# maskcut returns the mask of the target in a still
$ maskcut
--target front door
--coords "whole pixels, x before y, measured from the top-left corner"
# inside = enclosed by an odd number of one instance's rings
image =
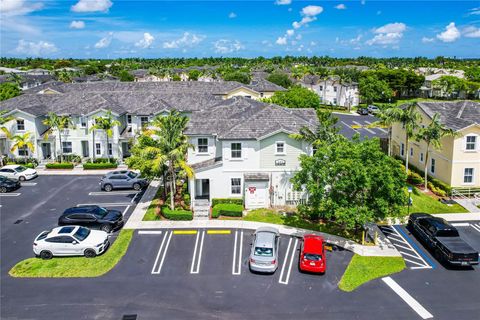
[[[245,205],[247,209],[259,208],[263,208],[268,207],[268,181],[249,181],[245,183]]]
[[[81,141],[82,151],[82,156],[85,157],[89,157],[89,146],[88,141]]]
[[[41,146],[42,150],[43,159],[50,159],[51,157],[51,144],[47,142],[43,142]]]

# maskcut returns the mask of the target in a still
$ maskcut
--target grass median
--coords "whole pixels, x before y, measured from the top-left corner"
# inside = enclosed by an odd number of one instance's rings
[[[363,284],[375,279],[402,271],[405,267],[405,263],[402,257],[373,257],[354,255],[339,283],[339,288],[344,291],[351,292]]]
[[[43,277],[47,278],[64,277],[96,277],[104,275],[112,269],[122,258],[125,254],[128,248],[133,235],[133,230],[129,230],[125,229],[120,232],[117,238],[110,248],[103,254],[94,258],[76,257],[55,257],[50,260],[43,260],[39,258],[30,258],[17,263],[8,273],[13,277]]]

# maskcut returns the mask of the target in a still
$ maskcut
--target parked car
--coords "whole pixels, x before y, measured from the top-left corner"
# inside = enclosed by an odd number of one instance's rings
[[[256,230],[252,244],[249,260],[249,267],[251,271],[266,273],[274,273],[278,267],[278,254],[280,235],[278,229],[269,227],[261,227]]]
[[[109,192],[115,189],[129,189],[140,190],[148,185],[148,181],[140,176],[140,174],[132,171],[126,170],[121,171],[116,171],[110,172],[103,176],[100,182],[100,186],[102,190]]]
[[[326,273],[326,258],[324,246],[324,242],[323,237],[312,234],[303,235],[303,239],[300,250],[299,264],[299,268],[301,271],[319,273]]]
[[[3,176],[0,176],[0,193],[4,193],[12,191],[17,189],[21,187],[21,185],[19,181],[17,180],[10,179]]]
[[[92,258],[106,251],[110,244],[108,239],[108,235],[105,231],[93,230],[80,226],[64,226],[62,227],[58,227],[48,231],[44,231],[35,238],[33,245],[33,250],[35,254],[43,259],[50,259],[54,256],[73,256],[82,255],[88,258]]]
[[[373,105],[369,105],[367,109],[368,109],[369,113],[374,114],[376,114],[381,111],[380,110],[377,106]]]
[[[124,224],[122,212],[117,210],[111,210],[95,205],[73,207],[65,210],[58,220],[58,226],[69,225],[78,225],[93,228],[97,228],[107,233],[115,230],[121,228]]]
[[[421,241],[433,252],[436,259],[440,261],[444,261],[452,265],[467,266],[479,264],[479,253],[463,240],[460,237],[457,229],[442,218],[434,217],[425,213],[415,213],[410,215],[408,222],[408,226]]]
[[[36,170],[34,169],[24,167],[26,166],[18,165],[6,165],[0,169],[0,176],[3,176],[12,179],[21,181],[30,180],[34,178],[38,175]]]
[[[366,108],[359,108],[357,111],[358,114],[363,115],[368,115],[369,113],[368,109]]]

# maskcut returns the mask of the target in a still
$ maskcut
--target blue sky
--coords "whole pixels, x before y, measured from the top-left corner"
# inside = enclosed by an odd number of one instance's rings
[[[288,55],[327,55],[337,57],[371,56],[378,57],[403,56],[407,57],[420,56],[434,57],[439,55],[476,58],[480,58],[480,1],[304,1],[296,0],[242,1],[183,1],[81,0],[33,1],[21,0],[1,0],[0,7],[0,55],[11,57],[35,56],[56,58],[181,57],[233,56],[246,57]]]

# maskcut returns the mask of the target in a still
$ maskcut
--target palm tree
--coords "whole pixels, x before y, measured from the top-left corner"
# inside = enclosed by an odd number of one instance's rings
[[[319,110],[316,111],[319,124],[314,131],[307,127],[300,128],[299,133],[295,134],[291,134],[290,137],[296,140],[302,140],[307,142],[311,144],[313,148],[317,147],[322,143],[334,143],[339,136],[338,134],[339,128],[334,127],[338,120],[338,118],[332,115],[332,113]]]
[[[11,138],[11,134],[7,128],[5,126],[6,123],[14,119],[15,118],[9,115],[4,115],[9,111],[7,110],[3,110],[1,111],[0,112],[0,130],[4,132],[7,138]],[[0,148],[0,166],[3,166],[3,148]]]
[[[27,161],[27,150],[34,151],[35,147],[32,141],[30,132],[27,132],[23,134],[19,134],[12,136],[11,135],[12,145],[10,151],[13,152],[17,149],[22,150],[23,150],[24,154],[24,160],[26,165]]]
[[[63,152],[62,133],[66,133],[66,129],[73,129],[75,128],[74,124],[71,119],[67,116],[59,116],[52,112],[49,112],[46,119],[43,120],[43,124],[50,126],[45,135],[45,139],[56,130],[59,134],[60,154],[60,162],[62,162],[64,157],[63,156]],[[54,151],[55,159],[56,161],[56,147],[54,147]],[[65,139],[66,141],[66,136]]]
[[[392,126],[395,122],[395,119],[393,115],[394,111],[392,111],[394,107],[390,108],[388,108],[381,111],[376,115],[380,120],[377,121],[372,124],[372,127],[378,125],[388,127],[388,153],[387,151],[388,156],[392,156],[391,155],[392,146],[391,148],[392,140]]]
[[[186,155],[189,148],[193,148],[186,135],[183,133],[186,128],[188,121],[188,117],[182,115],[177,111],[173,110],[168,115],[164,116],[159,115],[154,118],[152,122],[153,129],[147,130],[145,133],[154,137],[157,141],[155,146],[145,148],[145,154],[155,154],[153,162],[157,168],[167,167],[167,174],[170,179],[170,208],[174,211],[174,197],[176,193],[176,171],[180,169],[190,178],[194,176],[193,169],[187,164]]]
[[[111,154],[110,156],[109,147],[109,138],[113,136],[113,128],[122,124],[119,121],[115,119],[110,110],[108,110],[105,114],[104,116],[96,117],[95,119],[95,123],[90,130],[102,130],[106,133],[107,151],[107,156],[110,163]]]
[[[53,112],[48,112],[47,114],[47,118],[42,121],[43,124],[49,127],[45,133],[44,135],[44,139],[48,141],[49,136],[56,130],[58,131],[60,121],[60,117]],[[56,146],[54,145],[53,149],[54,153],[54,158],[56,162],[57,157],[56,152]],[[61,138],[60,136],[60,140],[61,142]]]
[[[441,138],[448,136],[456,136],[456,132],[451,129],[446,128],[440,121],[440,116],[437,112],[432,118],[432,120],[429,125],[423,128],[420,128],[418,133],[416,134],[415,139],[418,141],[424,141],[426,144],[426,148],[424,170],[424,185],[425,191],[427,188],[427,184],[428,174],[427,174],[429,154],[429,147],[432,146],[436,149],[441,149]]]
[[[420,114],[416,110],[416,103],[411,103],[406,106],[398,108],[391,108],[389,112],[391,116],[391,120],[394,123],[400,123],[405,131],[405,148],[404,152],[406,153],[405,160],[405,165],[407,174],[408,174],[409,154],[409,139],[414,136],[414,132],[418,127],[418,123],[420,122],[421,118]]]

